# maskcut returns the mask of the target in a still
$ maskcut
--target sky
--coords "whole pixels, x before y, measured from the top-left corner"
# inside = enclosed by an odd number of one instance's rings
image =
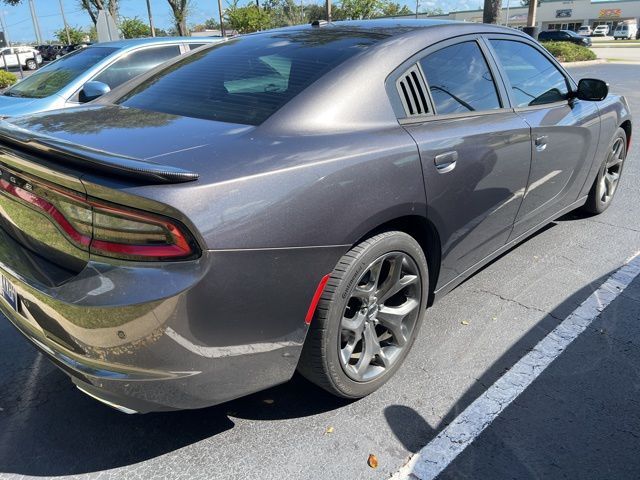
[[[0,1],[0,12],[4,13],[9,38],[13,42],[35,42],[36,37],[30,13],[28,0],[23,0],[22,4],[14,7],[5,5]],[[44,41],[54,39],[54,32],[64,26],[60,10],[59,0],[33,0]],[[446,12],[456,10],[471,10],[480,8],[484,0],[420,0],[420,10],[432,8],[440,8]],[[213,17],[218,19],[218,11],[217,0],[191,0],[191,6],[188,24],[202,23],[207,19]],[[88,27],[91,23],[89,16],[79,5],[79,0],[62,0],[69,25],[79,27]],[[172,18],[167,0],[151,0],[151,5],[156,27],[167,29],[172,25]],[[146,5],[146,0],[120,0],[120,14],[125,17],[132,17],[137,16],[147,23],[148,19]],[[394,0],[409,7],[413,12],[415,8],[415,0]],[[304,4],[313,3],[320,3],[324,0],[302,0]],[[519,4],[519,0],[511,0],[511,4]],[[240,5],[250,1],[240,0]],[[227,0],[222,0],[223,6],[227,4]]]
[[[12,42],[33,42],[36,38],[30,12],[28,0],[23,0],[22,4],[16,7],[3,5],[0,0],[0,11],[4,12],[9,37]],[[54,39],[54,32],[63,27],[62,17],[60,11],[59,0],[33,0],[44,41]],[[217,0],[191,0],[191,6],[188,24],[201,23],[205,20],[212,17],[218,18],[218,11]],[[461,10],[478,8],[483,0],[420,0],[420,9],[439,7],[446,11],[454,9]],[[88,27],[91,23],[89,16],[79,5],[79,0],[62,0],[68,23],[72,26],[83,27]],[[151,0],[151,4],[155,27],[168,29],[172,24],[172,17],[167,0]],[[120,15],[126,17],[137,16],[147,23],[148,20],[146,5],[146,0],[120,0]],[[413,11],[415,7],[415,0],[395,0],[402,4],[407,4]],[[324,1],[303,0],[305,4],[310,3],[320,3]],[[250,1],[239,0],[241,5]],[[223,0],[223,9],[228,0]]]

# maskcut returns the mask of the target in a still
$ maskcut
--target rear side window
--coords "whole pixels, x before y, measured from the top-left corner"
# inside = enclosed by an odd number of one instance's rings
[[[501,107],[494,80],[486,61],[476,41],[469,41],[443,48],[423,58],[420,63],[424,72],[437,114],[448,114],[497,109]]]
[[[328,28],[287,32],[277,32],[254,35],[219,43],[187,56],[147,79],[117,102],[125,106],[183,116],[243,124],[258,125],[324,74],[346,60],[384,37],[379,34],[333,31]]]
[[[567,99],[568,89],[565,77],[545,56],[536,49],[526,43],[508,40],[494,40],[491,43],[505,71],[512,89],[512,94],[515,100],[516,106],[521,107],[546,104],[561,101]]]
[[[93,80],[102,82],[108,85],[113,89],[125,82],[151,69],[168,60],[181,54],[180,45],[169,45],[165,46],[146,48],[132,52],[119,59],[108,67],[94,78]]]

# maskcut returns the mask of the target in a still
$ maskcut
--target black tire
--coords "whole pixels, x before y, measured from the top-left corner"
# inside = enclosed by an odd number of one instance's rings
[[[34,60],[31,59],[26,61],[25,66],[27,70],[36,70],[37,68],[37,62]]]
[[[582,209],[589,214],[596,215],[604,212],[611,204],[617,189],[622,172],[627,151],[627,137],[624,129],[618,127],[607,149],[606,157],[602,161],[598,173],[590,190],[585,204]],[[613,193],[607,198],[604,194],[603,185],[602,181],[608,169],[608,165],[610,164],[615,153],[614,148],[619,141],[622,149],[621,156],[622,160],[619,165],[618,178]]]
[[[415,239],[406,233],[398,231],[391,231],[376,235],[356,245],[341,258],[331,274],[320,300],[306,338],[298,368],[299,372],[310,381],[337,396],[352,399],[361,398],[375,391],[391,378],[405,359],[417,336],[425,313],[429,290],[427,261],[424,253]],[[402,267],[398,277],[407,278],[402,272],[404,265],[411,265],[412,271],[418,272],[419,279],[411,293],[413,305],[417,301],[417,308],[411,320],[411,329],[393,362],[376,377],[366,381],[356,381],[347,374],[340,358],[341,343],[345,331],[342,326],[342,320],[349,303],[353,300],[353,292],[373,265],[378,262],[384,262],[387,256],[399,256]],[[376,295],[382,290],[379,285],[385,285],[386,280],[381,280],[379,284],[375,282],[373,289]],[[369,364],[375,369],[382,368],[375,365],[377,358]],[[356,307],[358,312],[366,311],[366,308]],[[384,278],[385,273],[378,273],[378,279]],[[381,305],[377,315],[387,306]],[[387,273],[387,280],[391,278],[390,269]],[[406,290],[401,290],[399,296],[405,295]],[[376,339],[376,344],[383,345]],[[411,278],[418,276],[412,273]],[[366,318],[370,319],[368,311]]]

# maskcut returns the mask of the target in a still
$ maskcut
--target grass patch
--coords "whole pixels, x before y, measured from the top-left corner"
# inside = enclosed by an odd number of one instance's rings
[[[598,58],[593,51],[586,47],[569,42],[543,42],[542,44],[559,62],[572,62],[594,60]]]

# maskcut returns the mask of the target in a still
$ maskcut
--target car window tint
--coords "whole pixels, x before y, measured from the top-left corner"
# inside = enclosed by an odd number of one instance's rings
[[[521,107],[546,104],[567,99],[568,91],[566,79],[554,65],[541,53],[531,46],[522,42],[507,40],[494,40],[491,43],[505,71],[511,85],[512,91],[516,106]]]
[[[184,116],[257,126],[315,81],[346,59],[362,51],[370,45],[386,37],[378,33],[334,31],[330,29],[315,29],[302,31],[263,33],[258,35],[242,37],[216,44],[187,56],[148,78],[117,102],[125,106]]]
[[[420,63],[424,71],[437,114],[445,114],[496,109],[501,107],[494,81],[485,59],[477,43],[472,41],[458,44],[443,48],[423,58]]]
[[[49,64],[27,77],[5,92],[5,95],[33,98],[43,98],[56,93],[76,78],[117,50],[116,48],[106,47],[91,47],[73,52],[58,60]]]
[[[204,43],[190,43],[189,45],[189,49],[192,50],[194,50],[206,44]]]
[[[147,71],[172,58],[181,54],[179,45],[169,45],[165,46],[147,48],[132,52],[119,59],[94,78],[93,80],[102,82],[108,85],[113,89],[125,82]]]

